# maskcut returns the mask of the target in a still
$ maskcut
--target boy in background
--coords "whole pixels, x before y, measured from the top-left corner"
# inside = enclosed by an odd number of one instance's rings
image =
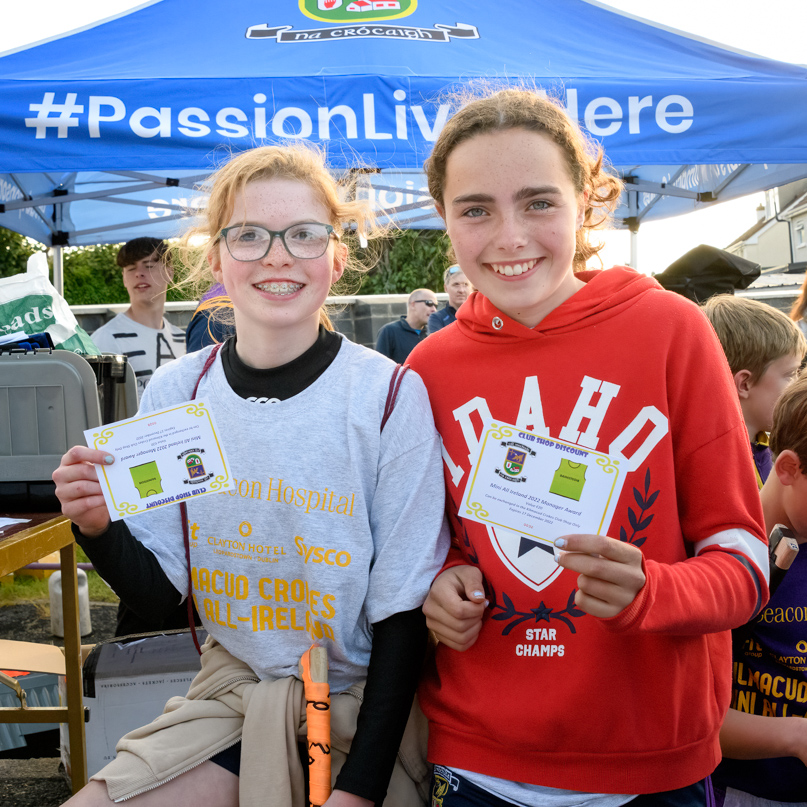
[[[778,523],[792,530],[801,549],[767,605],[755,620],[733,632],[734,655],[732,703],[720,734],[721,747],[724,757],[714,776],[718,800],[725,794],[724,807],[739,807],[746,804],[760,805],[745,794],[751,794],[759,799],[803,803],[807,797],[807,694],[807,629],[807,512],[807,376],[802,376],[783,393],[774,410],[770,447],[774,457],[773,468],[761,492],[766,528],[769,534]]]
[[[163,318],[167,288],[173,277],[173,269],[165,260],[167,244],[159,238],[143,237],[126,242],[118,252],[117,261],[122,270],[123,283],[129,295],[130,307],[98,329],[91,336],[100,351],[125,355],[136,374],[139,400],[154,371],[163,364],[186,354],[184,331]]]
[[[767,434],[771,430],[774,406],[783,392],[797,375],[807,349],[807,342],[794,322],[781,312],[768,305],[754,300],[727,295],[719,295],[709,299],[703,306],[703,310],[716,332],[729,364],[739,399],[753,454],[758,484],[761,489],[771,470],[772,460]]]

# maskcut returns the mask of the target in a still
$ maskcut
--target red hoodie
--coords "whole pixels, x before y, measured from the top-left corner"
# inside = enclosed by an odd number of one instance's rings
[[[427,386],[444,447],[447,504],[454,540],[446,566],[477,563],[483,572],[489,604],[478,641],[464,653],[440,645],[419,693],[430,723],[429,760],[439,764],[516,781],[589,792],[650,793],[687,786],[710,774],[720,759],[718,732],[732,692],[730,628],[746,623],[767,600],[767,564],[762,514],[745,427],[726,361],[713,331],[696,306],[631,269],[579,273],[586,285],[531,330],[506,316],[477,292],[458,311],[457,321],[418,345],[408,360]],[[641,547],[647,581],[633,603],[613,619],[595,619],[574,606],[577,574],[556,566],[552,555],[486,525],[456,517],[483,424],[492,419],[620,457],[629,469],[607,534]],[[498,555],[493,540],[512,547],[505,560]]]

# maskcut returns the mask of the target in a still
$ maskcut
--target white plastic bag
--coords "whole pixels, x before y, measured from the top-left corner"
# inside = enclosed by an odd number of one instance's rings
[[[86,332],[81,328],[66,302],[49,280],[47,259],[44,253],[38,251],[28,259],[26,272],[0,279],[0,335],[23,331],[29,335],[48,331],[55,347],[83,354],[96,355],[100,352]]]

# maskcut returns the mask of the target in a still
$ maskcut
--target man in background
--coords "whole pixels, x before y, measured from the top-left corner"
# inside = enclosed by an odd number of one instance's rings
[[[448,268],[444,274],[444,289],[448,295],[447,305],[442,309],[431,314],[427,324],[427,332],[431,334],[455,321],[457,311],[467,298],[472,290],[472,286],[457,264]]]
[[[437,307],[438,303],[435,293],[427,289],[417,289],[410,294],[408,301],[407,315],[382,327],[377,336],[376,350],[399,364],[404,362],[413,348],[426,336],[426,325],[430,315]]]
[[[137,378],[138,400],[155,371],[159,366],[185,354],[185,335],[182,329],[167,321],[164,316],[167,287],[173,278],[173,269],[165,260],[167,245],[160,238],[142,237],[126,242],[118,252],[117,261],[122,270],[123,283],[129,295],[130,306],[92,334],[92,339],[101,351],[125,355]]]

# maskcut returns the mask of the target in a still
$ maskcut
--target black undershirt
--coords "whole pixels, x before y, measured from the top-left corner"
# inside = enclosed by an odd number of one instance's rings
[[[336,781],[336,788],[369,799],[379,806],[383,802],[415,691],[426,646],[425,619],[420,608],[396,614],[373,625],[373,640],[364,697],[350,754]],[[174,614],[180,606],[181,596],[165,574],[154,555],[132,535],[124,521],[116,521],[98,538],[86,538],[73,524],[73,533],[99,573],[113,589],[127,608],[142,621],[163,626],[167,614]],[[324,373],[339,353],[342,337],[321,326],[316,342],[301,356],[278,368],[260,369],[249,367],[237,355],[234,337],[226,341],[221,350],[222,365],[229,385],[240,397],[271,405],[272,400],[284,400],[302,392]]]
[[[273,400],[282,401],[297,395],[316,381],[327,369],[336,357],[341,345],[341,336],[320,326],[319,333],[316,341],[308,350],[292,361],[277,368],[259,369],[251,367],[243,362],[237,354],[236,347],[236,337],[226,340],[221,349],[221,359],[227,382],[236,394],[245,399]]]

